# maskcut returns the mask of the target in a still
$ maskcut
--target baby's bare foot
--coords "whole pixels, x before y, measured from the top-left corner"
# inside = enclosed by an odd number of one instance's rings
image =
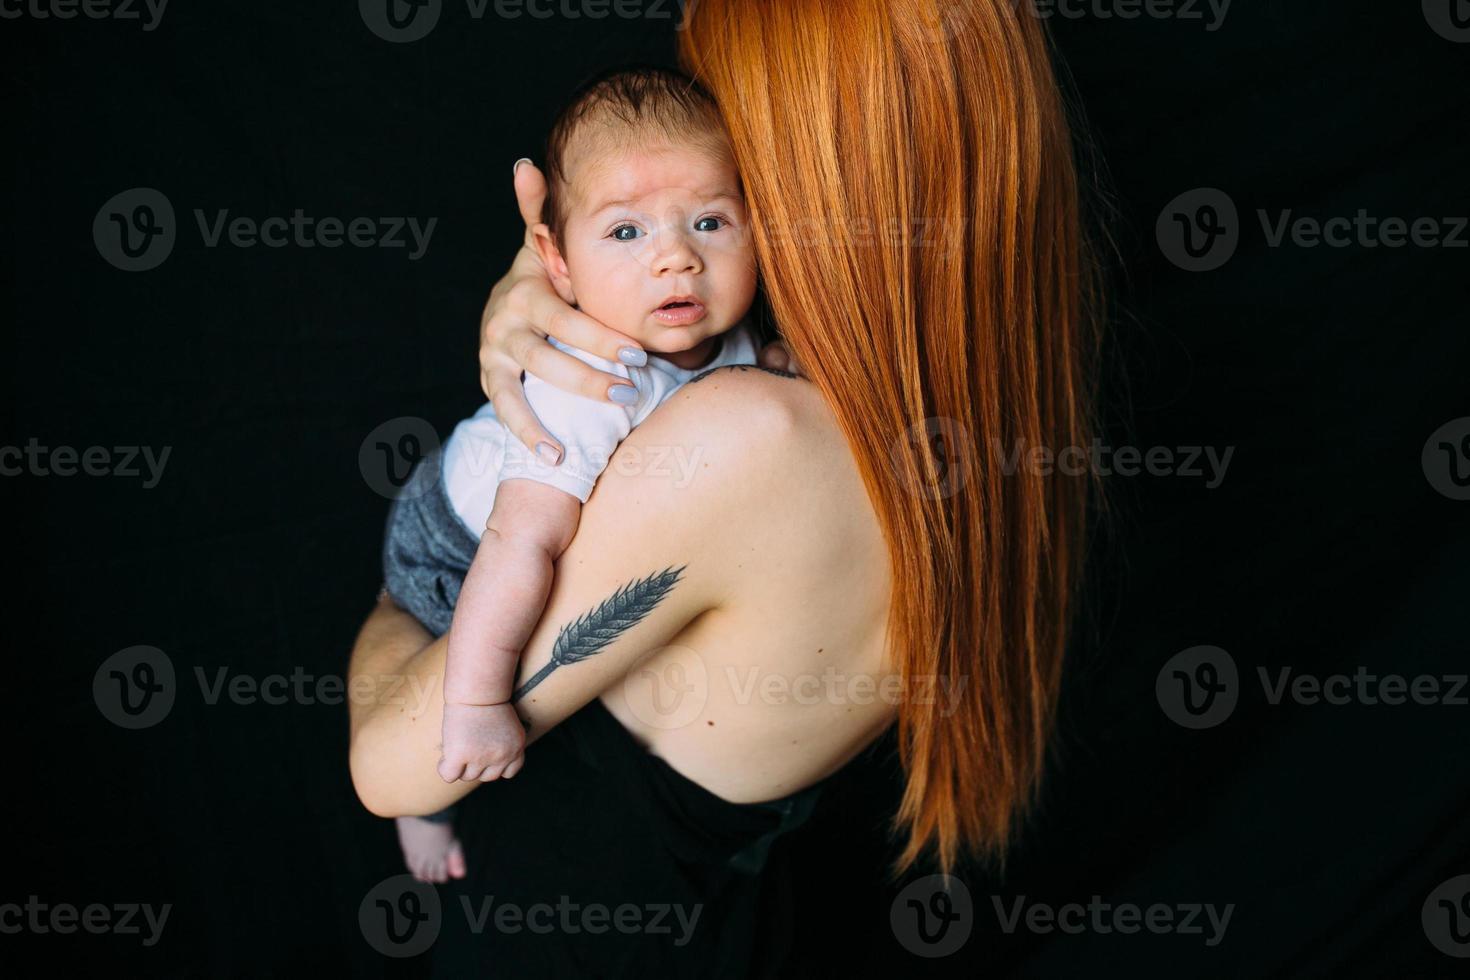
[[[405,815],[395,819],[399,839],[406,865],[417,880],[442,884],[450,878],[462,878],[466,875],[465,859],[461,845],[455,836],[452,823],[448,821],[438,822]]]

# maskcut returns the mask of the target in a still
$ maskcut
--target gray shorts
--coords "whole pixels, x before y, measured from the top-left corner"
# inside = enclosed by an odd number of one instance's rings
[[[386,524],[382,557],[384,584],[394,603],[414,616],[437,638],[448,631],[459,592],[480,542],[455,511],[449,499],[442,476],[442,449],[437,449],[420,460],[391,507]]]

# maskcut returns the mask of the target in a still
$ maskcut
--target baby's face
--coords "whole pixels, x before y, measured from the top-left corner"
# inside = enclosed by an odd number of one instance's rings
[[[660,143],[612,153],[587,153],[570,161],[568,207],[558,243],[566,270],[557,286],[586,313],[636,340],[653,353],[686,352],[735,325],[752,306],[757,278],[738,173],[726,155],[695,146],[679,147]]]

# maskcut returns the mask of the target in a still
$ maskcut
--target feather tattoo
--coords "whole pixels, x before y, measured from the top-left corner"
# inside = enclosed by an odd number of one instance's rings
[[[592,610],[562,628],[553,646],[550,661],[513,693],[512,702],[520,700],[559,667],[586,659],[604,650],[622,634],[646,618],[665,597],[679,580],[686,565],[675,569],[668,568],[623,586]]]

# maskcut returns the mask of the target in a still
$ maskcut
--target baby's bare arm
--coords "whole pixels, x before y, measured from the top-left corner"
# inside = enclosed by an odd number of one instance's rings
[[[513,479],[501,483],[483,536],[459,597],[450,631],[445,684],[445,702],[478,705],[509,702],[520,653],[542,613],[552,583],[554,563],[574,536],[580,517],[581,504],[573,495],[533,480]]]

